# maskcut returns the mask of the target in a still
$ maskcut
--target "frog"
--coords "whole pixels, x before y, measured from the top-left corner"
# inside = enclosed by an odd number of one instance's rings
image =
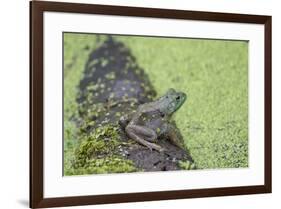
[[[180,148],[184,148],[181,135],[173,120],[171,120],[173,115],[185,102],[187,98],[186,93],[170,88],[164,95],[153,101],[139,105],[137,109],[125,115],[120,118],[119,123],[124,130],[126,134],[129,138],[146,147],[151,150],[155,150],[159,152],[163,152],[166,150],[156,143],[159,138],[166,138],[173,144]]]

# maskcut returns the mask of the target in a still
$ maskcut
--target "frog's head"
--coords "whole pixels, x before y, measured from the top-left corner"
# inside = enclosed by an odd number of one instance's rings
[[[165,95],[160,98],[161,102],[161,112],[165,113],[166,114],[171,115],[181,107],[186,100],[187,96],[186,94],[182,92],[178,92],[173,89],[169,89],[166,93]]]

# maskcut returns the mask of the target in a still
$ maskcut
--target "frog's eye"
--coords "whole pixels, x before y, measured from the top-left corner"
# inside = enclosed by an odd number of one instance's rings
[[[176,100],[179,100],[180,98],[180,96],[178,96],[177,95]]]

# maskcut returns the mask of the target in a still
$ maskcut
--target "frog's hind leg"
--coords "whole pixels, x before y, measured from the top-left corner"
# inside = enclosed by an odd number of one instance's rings
[[[132,131],[136,134],[142,138],[144,138],[144,140],[151,142],[155,142],[157,138],[157,134],[151,129],[144,126],[134,125],[130,125],[128,126],[130,130],[131,131]]]
[[[139,143],[147,147],[151,150],[154,149],[160,152],[164,151],[164,150],[161,146],[154,144],[156,143],[151,143],[152,141],[156,141],[157,137],[157,135],[153,130],[142,126],[134,125],[128,125],[125,130],[128,136]]]

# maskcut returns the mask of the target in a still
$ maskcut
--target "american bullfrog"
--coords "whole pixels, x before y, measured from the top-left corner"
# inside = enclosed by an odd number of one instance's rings
[[[181,136],[178,129],[176,127],[170,120],[172,115],[183,105],[187,98],[186,94],[182,92],[178,92],[173,89],[169,89],[163,96],[154,101],[142,104],[133,112],[121,117],[119,123],[125,130],[128,137],[143,145],[147,147],[151,150],[154,149],[160,152],[165,151],[162,147],[156,144],[155,143],[159,137],[163,137],[168,139],[174,144],[179,147],[183,147],[182,142]]]

